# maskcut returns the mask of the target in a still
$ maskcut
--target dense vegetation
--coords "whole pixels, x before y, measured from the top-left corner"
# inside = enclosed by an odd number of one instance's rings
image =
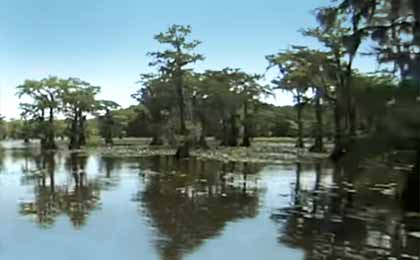
[[[315,28],[304,28],[302,33],[319,41],[324,46],[318,50],[303,46],[294,46],[275,54],[267,54],[267,69],[278,71],[278,76],[266,85],[264,75],[251,74],[236,68],[198,72],[193,69],[195,63],[204,61],[205,57],[195,51],[200,42],[191,38],[191,26],[171,25],[168,30],[155,36],[156,41],[164,47],[163,51],[149,52],[150,66],[155,69],[153,73],[143,74],[139,80],[140,88],[131,97],[138,101],[138,105],[121,110],[115,102],[96,99],[101,89],[77,78],[64,79],[53,77],[40,80],[27,80],[17,88],[17,95],[26,97],[31,101],[21,104],[22,116],[20,120],[0,121],[1,138],[41,139],[42,149],[56,149],[56,137],[67,137],[69,149],[79,149],[85,145],[89,136],[101,135],[107,144],[112,144],[114,137],[135,136],[152,137],[151,145],[167,144],[178,148],[177,157],[188,157],[191,148],[209,148],[205,137],[214,136],[222,146],[251,146],[253,136],[296,136],[296,146],[300,148],[308,147],[312,152],[326,152],[325,137],[332,137],[334,146],[331,152],[331,158],[337,160],[351,156],[357,159],[376,156],[402,149],[416,150],[415,172],[420,171],[420,138],[418,132],[420,121],[418,117],[420,86],[420,5],[418,1],[384,0],[374,1],[352,0],[332,1],[330,6],[317,9],[315,13],[319,25]],[[264,97],[272,95],[277,88],[294,94],[295,107],[276,107],[263,102]],[[362,54],[371,55],[384,70],[368,74],[358,71],[354,66],[354,60]],[[305,145],[304,137],[313,137],[313,141]],[[364,47],[369,46],[367,54]]]
[[[139,51],[146,56],[147,69],[137,72],[137,82],[121,103],[102,99],[101,87],[77,77],[66,78],[55,76],[18,81],[13,87],[18,98],[20,115],[15,118],[0,117],[0,202],[3,212],[0,219],[5,228],[0,234],[3,259],[40,258],[45,260],[59,258],[113,259],[117,255],[124,259],[160,259],[164,260],[203,259],[267,259],[302,259],[313,260],[420,259],[420,63],[420,0],[329,0],[330,5],[313,10],[314,28],[301,28],[299,35],[313,44],[306,46],[290,45],[285,49],[262,51],[261,75],[227,65],[217,69],[199,70],[211,57],[200,50],[202,43],[189,25],[172,25],[154,36],[155,49]],[[110,6],[100,5],[100,14],[86,6],[78,6],[95,23],[86,31],[78,30],[84,49],[88,50],[86,43],[94,39],[95,25],[105,29],[102,16],[120,29],[117,13],[132,6],[128,2],[115,4],[122,9],[108,12]],[[104,41],[107,52],[112,45],[114,54],[104,53],[113,62],[123,55],[114,41]],[[252,20],[248,8],[256,15],[267,15],[247,3],[236,10]],[[240,17],[232,13],[231,19],[241,24],[248,37],[255,37]],[[268,100],[288,95],[290,105],[275,105]],[[362,71],[358,64],[366,59],[375,67],[372,72]],[[58,13],[55,4],[50,10],[42,7],[36,17]],[[53,16],[53,25],[69,35],[69,31]],[[109,67],[105,66],[91,71],[90,76],[108,71]],[[29,51],[19,55],[30,61],[33,57]],[[281,10],[273,14],[285,25]],[[61,59],[67,67],[78,59]],[[127,38],[121,33],[117,44],[126,43]],[[123,78],[113,66],[112,77]],[[283,10],[290,11],[290,5],[282,1]],[[180,16],[186,8],[176,3]],[[130,34],[130,20],[123,17]],[[220,3],[211,3],[219,13]],[[30,14],[16,5],[19,13]],[[253,56],[251,50],[239,54]],[[114,31],[104,30],[112,38]],[[49,19],[41,20],[48,28]],[[119,68],[122,75],[129,70]],[[46,249],[45,243],[56,245]],[[126,59],[127,64],[138,62]],[[63,18],[73,28],[77,27]],[[226,32],[217,30],[219,36]]]

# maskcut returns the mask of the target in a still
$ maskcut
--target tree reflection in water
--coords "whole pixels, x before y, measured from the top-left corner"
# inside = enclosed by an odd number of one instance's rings
[[[335,166],[332,175],[333,185],[322,183],[322,167],[318,163],[315,167],[315,182],[312,188],[303,189],[299,184],[301,176],[301,165],[296,166],[297,179],[294,191],[294,197],[290,207],[282,209],[272,215],[273,220],[281,224],[282,228],[280,232],[279,242],[294,248],[300,248],[305,250],[305,259],[311,260],[338,259],[348,260],[353,259],[417,259],[420,255],[420,240],[411,233],[420,231],[420,216],[416,214],[405,212],[400,201],[386,192],[389,187],[396,187],[395,178],[391,181],[388,176],[396,176],[384,172],[390,168],[367,169],[362,173],[355,174],[352,167],[340,165]]]
[[[121,158],[117,158],[111,157],[103,156],[97,159],[99,164],[98,170],[104,175],[97,181],[100,181],[101,190],[110,190],[115,189],[118,185],[120,181],[120,175],[118,174],[113,174],[114,172],[119,171],[122,169],[122,162],[123,162]],[[128,160],[123,161],[127,163]]]
[[[4,171],[4,165],[5,153],[2,147],[0,145],[0,173]]]
[[[137,199],[141,202],[142,208],[152,225],[157,231],[156,246],[162,259],[171,260],[182,259],[185,254],[190,253],[200,246],[206,240],[218,235],[224,228],[227,222],[231,222],[241,218],[251,218],[256,216],[258,212],[258,188],[255,184],[256,178],[252,178],[259,168],[253,165],[246,164],[223,164],[215,162],[206,162],[193,159],[178,161],[170,157],[155,157],[149,167],[158,173],[146,173],[145,180],[146,186],[144,192],[139,193]]]
[[[26,173],[22,180],[34,184],[34,200],[29,202],[22,202],[20,205],[20,214],[27,216],[34,216],[37,223],[43,227],[49,227],[54,224],[57,217],[63,214],[68,216],[75,227],[78,228],[82,227],[86,222],[87,217],[91,212],[99,207],[100,185],[95,181],[88,181],[86,169],[87,157],[73,153],[66,159],[65,166],[65,172],[68,178],[64,178],[65,180],[57,183],[56,179],[57,173],[56,161],[57,159],[54,153],[48,153],[40,156],[35,161],[36,169]]]

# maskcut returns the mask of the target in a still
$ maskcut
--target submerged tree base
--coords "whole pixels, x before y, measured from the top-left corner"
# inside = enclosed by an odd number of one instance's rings
[[[155,146],[160,146],[164,145],[164,141],[160,138],[155,137],[155,139],[154,137],[150,143],[150,145]]]
[[[190,157],[190,144],[187,142],[185,143],[177,149],[176,154],[175,153],[176,158],[181,159]]]
[[[311,152],[320,153],[325,153],[326,151],[326,149],[322,147],[316,146],[315,145],[309,148],[310,153]]]
[[[287,138],[256,138],[251,147],[228,147],[218,146],[216,140],[207,140],[208,149],[198,148],[195,146],[183,144],[181,147],[175,148],[168,146],[148,146],[148,139],[127,142],[131,144],[135,143],[135,145],[120,145],[126,143],[126,141],[122,144],[120,140],[115,140],[116,145],[113,147],[100,147],[94,149],[105,156],[123,157],[144,157],[160,155],[171,155],[181,159],[183,158],[194,157],[205,160],[214,160],[226,162],[241,162],[258,163],[281,164],[293,164],[297,162],[312,162],[327,159],[329,153],[315,153],[300,149],[294,147],[295,139]]]

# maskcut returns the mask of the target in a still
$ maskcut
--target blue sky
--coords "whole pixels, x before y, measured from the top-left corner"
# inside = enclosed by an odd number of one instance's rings
[[[3,20],[0,24],[0,81],[1,93],[0,104],[1,114],[11,117],[18,117],[18,100],[15,96],[15,87],[27,79],[40,79],[49,75],[55,75],[61,77],[78,77],[102,88],[101,98],[112,99],[125,106],[135,103],[129,96],[139,87],[135,83],[139,78],[139,74],[151,71],[147,66],[150,59],[146,56],[147,52],[161,48],[152,37],[157,33],[163,31],[171,24],[187,24],[193,27],[192,37],[203,42],[198,51],[206,56],[206,60],[194,66],[198,70],[237,67],[251,73],[263,73],[267,65],[264,56],[286,48],[291,44],[317,46],[315,41],[301,36],[298,30],[305,27],[313,27],[316,23],[310,11],[329,2],[328,0],[297,0],[293,1],[269,0],[157,0],[153,1],[133,0],[74,0],[70,1],[46,0],[1,0],[0,5],[0,16]],[[290,103],[290,98],[286,95],[280,94],[274,102],[278,104]],[[360,66],[365,69],[369,68],[369,63],[361,62]]]

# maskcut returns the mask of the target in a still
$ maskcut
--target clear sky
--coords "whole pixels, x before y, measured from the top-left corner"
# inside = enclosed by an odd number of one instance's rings
[[[1,93],[0,104],[1,114],[11,117],[18,117],[18,100],[15,96],[15,87],[27,79],[39,79],[52,75],[62,77],[78,77],[102,88],[101,98],[112,99],[125,106],[135,103],[129,96],[139,87],[135,83],[139,78],[139,74],[150,71],[147,65],[150,60],[146,55],[147,52],[156,50],[160,47],[152,37],[159,32],[165,31],[170,24],[192,25],[193,31],[192,37],[203,41],[198,51],[206,56],[206,60],[196,65],[197,70],[212,69],[220,69],[227,66],[241,68],[248,72],[263,73],[267,65],[264,56],[287,48],[290,44],[316,46],[315,41],[301,36],[298,30],[305,27],[311,27],[316,24],[311,12],[314,8],[325,5],[329,0],[156,0],[152,1],[140,0],[70,0],[66,1],[50,0],[0,0],[0,81]],[[276,104],[284,104],[290,102],[288,95],[277,95]],[[361,67],[369,65],[361,63]]]

